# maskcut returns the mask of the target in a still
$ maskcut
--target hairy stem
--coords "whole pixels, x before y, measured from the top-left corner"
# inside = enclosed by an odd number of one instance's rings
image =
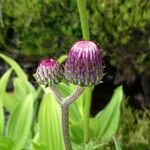
[[[72,94],[64,98],[63,98],[61,94],[57,88],[56,86],[51,86],[51,89],[54,93],[56,97],[57,102],[60,104],[61,108],[61,129],[62,133],[63,141],[65,148],[65,150],[72,150],[71,142],[69,132],[69,105],[73,103],[81,94],[84,90],[84,88],[78,86],[73,92]]]
[[[86,3],[85,0],[77,0],[77,3],[79,12],[81,25],[83,37],[83,39],[88,40],[90,39],[89,29],[87,15],[86,7]]]
[[[65,148],[65,150],[72,150],[71,142],[69,132],[69,108],[70,107],[61,105],[61,123],[62,131],[63,141]]]
[[[76,88],[72,94],[65,98],[63,102],[62,101],[63,105],[64,105],[68,106],[78,98],[82,93],[85,89],[86,88],[80,87],[79,86],[77,87]]]

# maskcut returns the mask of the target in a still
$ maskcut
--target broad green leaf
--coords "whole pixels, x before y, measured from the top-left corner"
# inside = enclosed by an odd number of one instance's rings
[[[14,91],[15,96],[19,99],[20,99],[21,101],[23,96],[25,98],[28,94],[32,93],[32,94],[35,99],[36,95],[36,92],[33,86],[30,82],[26,80],[21,80],[23,79],[17,77],[13,79]]]
[[[3,107],[3,103],[2,98],[6,90],[7,85],[8,81],[9,78],[12,71],[12,69],[10,69],[1,77],[0,82],[0,134],[4,133],[3,132],[4,124],[4,116]]]
[[[62,141],[60,125],[60,109],[58,104],[56,100],[55,101],[55,97],[52,92],[48,89],[45,94],[42,100],[42,102],[40,106],[38,121],[39,119],[39,132],[40,130],[39,137],[39,142],[47,146],[47,150],[62,150],[64,149]]]
[[[96,117],[95,117],[99,124],[99,129],[98,133],[99,131],[98,137],[104,140],[104,139],[108,139],[112,137],[114,135],[118,128],[119,123],[120,111],[120,105],[123,98],[123,91],[122,86],[119,86],[115,91],[112,98],[109,103],[101,112],[96,115]]]
[[[98,133],[97,131],[99,131],[99,126],[98,121],[94,118],[90,118],[89,125],[89,135],[90,139],[93,139],[97,137]]]
[[[13,145],[14,143],[11,138],[0,136],[0,150],[12,150]]]
[[[0,53],[0,57],[6,61],[15,71],[18,77],[19,77],[24,80],[27,80],[27,75],[25,73],[17,63],[18,62],[16,62],[12,59]]]
[[[33,98],[32,94],[29,95],[25,98],[27,99],[22,100],[17,106],[15,110],[10,115],[7,126],[6,135],[11,138],[15,141],[13,148],[13,150],[18,150],[22,149],[26,141],[29,134],[30,129],[32,121],[33,115]],[[22,98],[24,98],[23,96]]]
[[[20,102],[13,93],[9,93],[5,92],[3,96],[2,95],[3,103],[4,107],[7,109],[9,113],[12,113],[15,109],[18,103]]]
[[[71,141],[77,144],[78,144],[82,143],[83,139],[83,125],[84,124],[80,123],[80,120],[79,123],[73,124],[75,125],[70,125],[71,135]]]

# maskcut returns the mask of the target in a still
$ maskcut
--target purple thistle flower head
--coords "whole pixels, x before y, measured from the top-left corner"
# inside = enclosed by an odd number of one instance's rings
[[[65,77],[68,81],[81,86],[90,86],[95,85],[100,83],[103,76],[103,71],[102,58],[101,51],[94,42],[85,40],[84,40],[76,42],[72,47],[68,55],[68,58],[65,64]]]
[[[60,82],[62,78],[63,70],[59,63],[56,61],[52,59],[43,59],[40,63],[34,76],[38,83],[43,85],[48,86],[54,85],[60,83]]]

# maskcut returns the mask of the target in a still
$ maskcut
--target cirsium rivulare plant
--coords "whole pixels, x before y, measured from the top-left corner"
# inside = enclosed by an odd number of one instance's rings
[[[103,75],[103,71],[102,60],[101,51],[94,42],[85,40],[84,40],[76,42],[73,46],[72,46],[70,51],[66,62],[64,68],[64,74],[63,74],[61,65],[56,61],[52,59],[46,59],[42,60],[38,67],[35,75],[34,75],[38,83],[46,86],[50,86],[56,97],[57,102],[60,104],[61,108],[61,119],[62,125],[61,123],[62,130],[63,140],[65,147],[66,150],[71,150],[72,148],[70,140],[69,131],[69,105],[77,99],[84,90],[86,86],[90,86],[98,84],[101,80]],[[61,80],[64,75],[67,81],[68,82],[72,82],[77,85],[77,86],[73,93],[67,97],[62,97],[60,92],[59,91],[55,85],[62,81]]]

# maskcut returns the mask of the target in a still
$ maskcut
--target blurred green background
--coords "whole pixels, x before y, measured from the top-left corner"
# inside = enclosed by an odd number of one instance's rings
[[[79,18],[77,8],[76,0],[12,0],[1,0],[0,3],[0,49],[12,55],[19,54],[27,56],[54,56],[58,57],[62,54],[66,53],[73,42],[82,38]],[[120,68],[125,67],[130,64],[131,69],[134,69],[139,72],[145,72],[149,75],[148,68],[150,65],[149,61],[150,57],[150,1],[146,0],[87,0],[87,7],[89,14],[89,22],[91,39],[97,42],[104,50],[104,55],[109,57],[111,64]]]
[[[128,83],[133,82],[138,79],[141,87],[140,91],[144,96],[141,98],[139,93],[134,89],[138,88],[137,83],[129,86],[125,85],[124,88],[128,89],[135,92],[137,97],[140,101],[144,99],[150,104],[150,35],[150,0],[87,0],[87,6],[91,40],[95,41],[103,49],[103,53],[106,64],[106,69],[108,64],[115,68],[115,78],[112,84],[119,84],[125,81]],[[74,0],[0,0],[0,52],[10,56],[15,59],[24,58],[30,58],[29,60],[24,62],[25,63],[32,62],[33,58],[53,57],[57,58],[63,54],[67,53],[71,45],[77,40],[82,39],[82,35],[76,1]],[[122,144],[124,149],[139,150],[148,150],[150,144],[149,129],[149,121],[150,115],[149,111],[137,110],[123,104],[121,122],[121,126],[117,135]],[[104,79],[104,84],[100,85],[103,87],[105,83],[108,89],[110,86]],[[112,68],[108,68],[105,78],[110,72]],[[28,66],[28,73],[32,74],[33,72]],[[106,89],[104,86],[103,90],[106,96],[109,94],[104,91]],[[30,68],[36,67],[35,65]],[[103,98],[102,95],[99,96]]]

